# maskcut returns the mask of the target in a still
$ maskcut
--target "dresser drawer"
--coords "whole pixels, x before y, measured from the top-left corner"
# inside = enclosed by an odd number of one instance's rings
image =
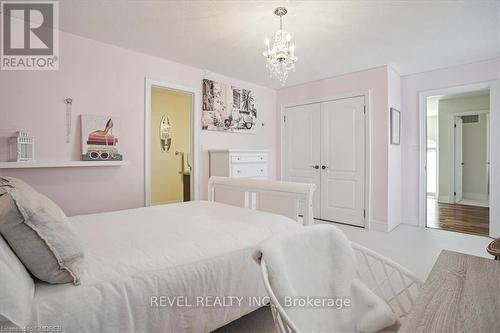
[[[234,177],[267,177],[267,164],[263,163],[252,163],[250,164],[236,164],[232,166],[231,172],[231,176]]]
[[[210,171],[210,176],[234,177],[243,178],[255,178],[268,179],[268,172],[269,152],[266,150],[255,150],[243,149],[239,150],[235,149],[230,150],[216,150],[210,151],[209,157],[210,161],[209,165]]]
[[[267,155],[265,154],[247,154],[243,155],[232,155],[231,158],[231,162],[234,163],[251,163],[266,162],[267,160]]]

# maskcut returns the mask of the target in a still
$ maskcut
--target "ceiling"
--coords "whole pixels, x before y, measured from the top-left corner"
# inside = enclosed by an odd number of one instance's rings
[[[284,28],[292,34],[296,47],[296,54],[299,58],[295,72],[290,75],[286,85],[291,85],[389,64],[403,75],[499,57],[499,0],[437,1],[355,1],[225,1],[93,0],[60,0],[60,28],[64,31],[197,67],[210,71],[279,89],[281,84],[269,77],[262,54],[265,36],[271,37],[279,26],[279,21],[273,13],[275,7],[285,5],[289,12],[284,19]]]

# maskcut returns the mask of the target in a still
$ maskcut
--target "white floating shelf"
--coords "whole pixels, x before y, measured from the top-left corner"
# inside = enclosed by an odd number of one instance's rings
[[[128,164],[128,161],[36,161],[32,162],[0,162],[0,169],[9,169],[32,168],[56,168],[79,167],[92,167],[115,166],[120,166]]]

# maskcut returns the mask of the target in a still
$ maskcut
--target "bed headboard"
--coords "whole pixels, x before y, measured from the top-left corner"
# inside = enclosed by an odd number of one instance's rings
[[[314,224],[313,217],[313,195],[315,188],[315,184],[298,183],[256,179],[220,177],[213,176],[209,179],[208,190],[208,200],[232,205],[240,207],[269,212],[289,217],[305,225],[310,225]]]

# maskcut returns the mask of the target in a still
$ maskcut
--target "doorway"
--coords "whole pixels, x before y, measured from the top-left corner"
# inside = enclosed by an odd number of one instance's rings
[[[490,108],[490,93],[489,89],[453,94],[428,96],[426,103],[426,164],[427,168],[426,177],[426,223],[427,227],[485,236],[489,236],[490,168],[489,120]]]
[[[365,96],[354,96],[352,97],[326,100],[319,102],[284,107],[283,169],[284,173],[284,179],[288,181],[312,183],[316,185],[316,189],[313,199],[313,210],[315,218],[335,222],[365,227],[366,199],[365,193],[366,183],[366,151]]]
[[[196,152],[194,148],[194,109],[195,97],[194,92],[171,86],[167,84],[146,80],[145,136],[145,153],[146,157],[145,168],[145,206],[185,202],[195,198],[194,187],[194,162],[196,158]]]

